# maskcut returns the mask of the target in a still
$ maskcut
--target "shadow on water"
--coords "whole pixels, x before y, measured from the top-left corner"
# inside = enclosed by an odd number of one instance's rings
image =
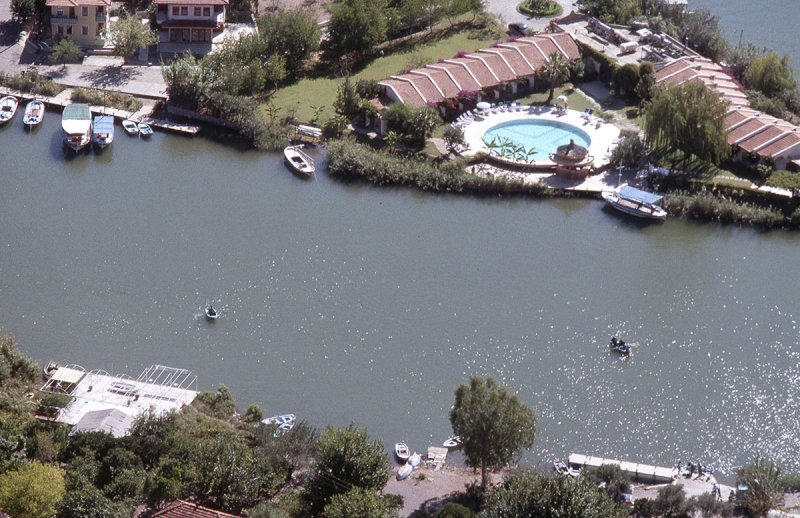
[[[664,221],[638,218],[621,212],[605,204],[602,209],[604,213],[630,228],[643,229],[656,225],[663,224]]]

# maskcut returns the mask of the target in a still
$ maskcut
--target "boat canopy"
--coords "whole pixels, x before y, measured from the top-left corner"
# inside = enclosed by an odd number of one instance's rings
[[[114,117],[109,115],[97,115],[94,119],[94,132],[97,134],[113,134],[114,128]]]
[[[78,103],[75,103],[65,106],[62,115],[62,127],[67,134],[86,134],[91,126],[91,112],[88,104]]]
[[[627,199],[649,205],[653,205],[659,202],[663,197],[663,196],[645,191],[626,185],[619,188],[619,196]]]

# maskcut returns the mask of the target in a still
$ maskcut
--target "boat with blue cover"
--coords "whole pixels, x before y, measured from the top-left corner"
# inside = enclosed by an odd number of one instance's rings
[[[111,144],[114,138],[114,117],[110,115],[95,115],[93,123],[92,140],[95,145],[102,149]]]
[[[638,189],[628,185],[624,184],[617,189],[609,191],[602,191],[602,196],[608,205],[624,213],[632,216],[646,219],[665,220],[667,215],[666,211],[656,204],[663,199],[663,196]]]

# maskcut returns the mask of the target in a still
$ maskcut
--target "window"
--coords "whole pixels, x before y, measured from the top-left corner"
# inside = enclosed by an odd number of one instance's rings
[[[170,41],[174,42],[177,41],[178,41],[178,31],[172,30],[169,32],[170,36]]]
[[[105,16],[104,10],[102,6],[96,8],[96,16]]]
[[[81,16],[86,17],[90,16],[89,15],[89,10],[88,6],[84,6],[80,9],[82,9],[81,14]]]
[[[88,36],[89,32],[89,27],[85,25],[82,25],[81,28],[81,34],[84,36]]]
[[[56,9],[57,13],[56,11],[57,16],[62,17],[64,16],[64,9],[62,6],[58,6]]]
[[[66,28],[66,35],[72,35],[72,25],[67,25]]]
[[[211,11],[210,12],[210,7],[203,7],[203,16],[208,17],[210,17]]]
[[[177,6],[173,6],[172,9],[172,15],[174,16],[178,16],[179,14],[179,7]]]
[[[180,15],[183,16],[188,16],[188,7],[186,6],[182,6],[180,9]]]
[[[194,7],[194,16],[197,17],[201,16],[201,7]]]
[[[64,34],[64,26],[59,24],[58,26],[57,24],[57,29],[56,33],[60,36]]]

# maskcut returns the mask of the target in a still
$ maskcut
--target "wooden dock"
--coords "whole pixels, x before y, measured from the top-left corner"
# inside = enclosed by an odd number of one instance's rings
[[[669,483],[674,480],[676,473],[674,469],[665,467],[636,463],[614,459],[580,454],[570,452],[568,460],[570,466],[575,466],[585,470],[596,469],[603,465],[616,465],[635,482],[656,483]]]

